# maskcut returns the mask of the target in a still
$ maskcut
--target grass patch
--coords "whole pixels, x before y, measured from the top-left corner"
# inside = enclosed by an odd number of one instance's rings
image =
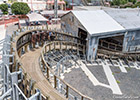
[[[129,71],[132,69],[127,67],[126,66],[126,70]]]
[[[120,81],[118,80],[115,81],[119,84],[120,84]]]
[[[111,74],[114,75],[114,73]]]

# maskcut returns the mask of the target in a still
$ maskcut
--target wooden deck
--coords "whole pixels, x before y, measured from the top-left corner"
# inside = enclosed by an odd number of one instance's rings
[[[49,100],[66,100],[66,98],[62,95],[57,92],[58,91],[54,89],[48,81],[43,74],[39,65],[39,60],[41,49],[42,48],[37,48],[39,49],[34,49],[34,51],[29,51],[23,55],[20,59],[21,62],[24,67],[25,73],[26,71],[28,75],[29,74],[36,83],[35,84],[35,88],[36,86],[39,90],[40,88],[41,93],[46,96],[49,96]]]

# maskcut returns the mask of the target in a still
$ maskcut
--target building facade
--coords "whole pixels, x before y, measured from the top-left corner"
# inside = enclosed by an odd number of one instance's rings
[[[46,8],[46,0],[18,0],[18,2],[24,2],[28,4],[32,11],[37,10],[45,10]]]
[[[66,4],[64,0],[59,0],[57,1],[58,3],[58,10],[65,10],[66,8]],[[49,10],[53,10],[54,8],[54,6],[55,0],[49,0],[46,2],[47,6],[48,11]]]
[[[18,0],[18,2],[24,2],[28,4],[32,11],[37,10],[47,10],[45,9],[53,10],[54,8],[54,0],[46,0],[48,1],[44,0]],[[58,0],[58,8],[62,10],[65,10],[65,4],[64,0]]]
[[[86,40],[86,54],[87,60],[95,60],[97,54],[100,49],[104,50],[108,50],[117,52],[126,53],[138,53],[140,50],[140,40],[139,42],[140,36],[140,24],[139,20],[140,16],[136,15],[138,14],[138,9],[131,9],[123,10],[120,9],[116,10],[109,10],[103,11],[105,10],[87,11],[73,11],[68,13],[63,16],[62,17],[62,30],[65,32],[69,32],[81,38]]]

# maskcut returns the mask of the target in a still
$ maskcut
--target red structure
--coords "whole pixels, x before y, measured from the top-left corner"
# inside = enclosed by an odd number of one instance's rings
[[[1,17],[0,21],[0,25],[4,24],[5,25],[5,29],[6,28],[8,24],[12,24],[19,23],[19,19],[18,16],[3,16],[5,17]]]
[[[66,4],[64,0],[58,0],[58,10],[65,10],[66,8]],[[54,9],[54,4],[55,0],[49,0],[45,3],[47,4],[47,9],[51,10]]]

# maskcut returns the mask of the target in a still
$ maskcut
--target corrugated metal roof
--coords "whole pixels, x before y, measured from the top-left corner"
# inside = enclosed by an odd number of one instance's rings
[[[127,9],[109,9],[105,10],[107,14],[108,14],[121,25],[126,29],[131,29],[140,28],[140,9],[135,8],[137,9],[132,8],[134,9],[129,8]]]
[[[94,34],[104,33],[116,31],[126,30],[111,17],[105,12],[102,10],[97,10],[95,11],[72,11],[72,12],[77,18],[89,33],[89,34],[93,34],[96,35]]]

